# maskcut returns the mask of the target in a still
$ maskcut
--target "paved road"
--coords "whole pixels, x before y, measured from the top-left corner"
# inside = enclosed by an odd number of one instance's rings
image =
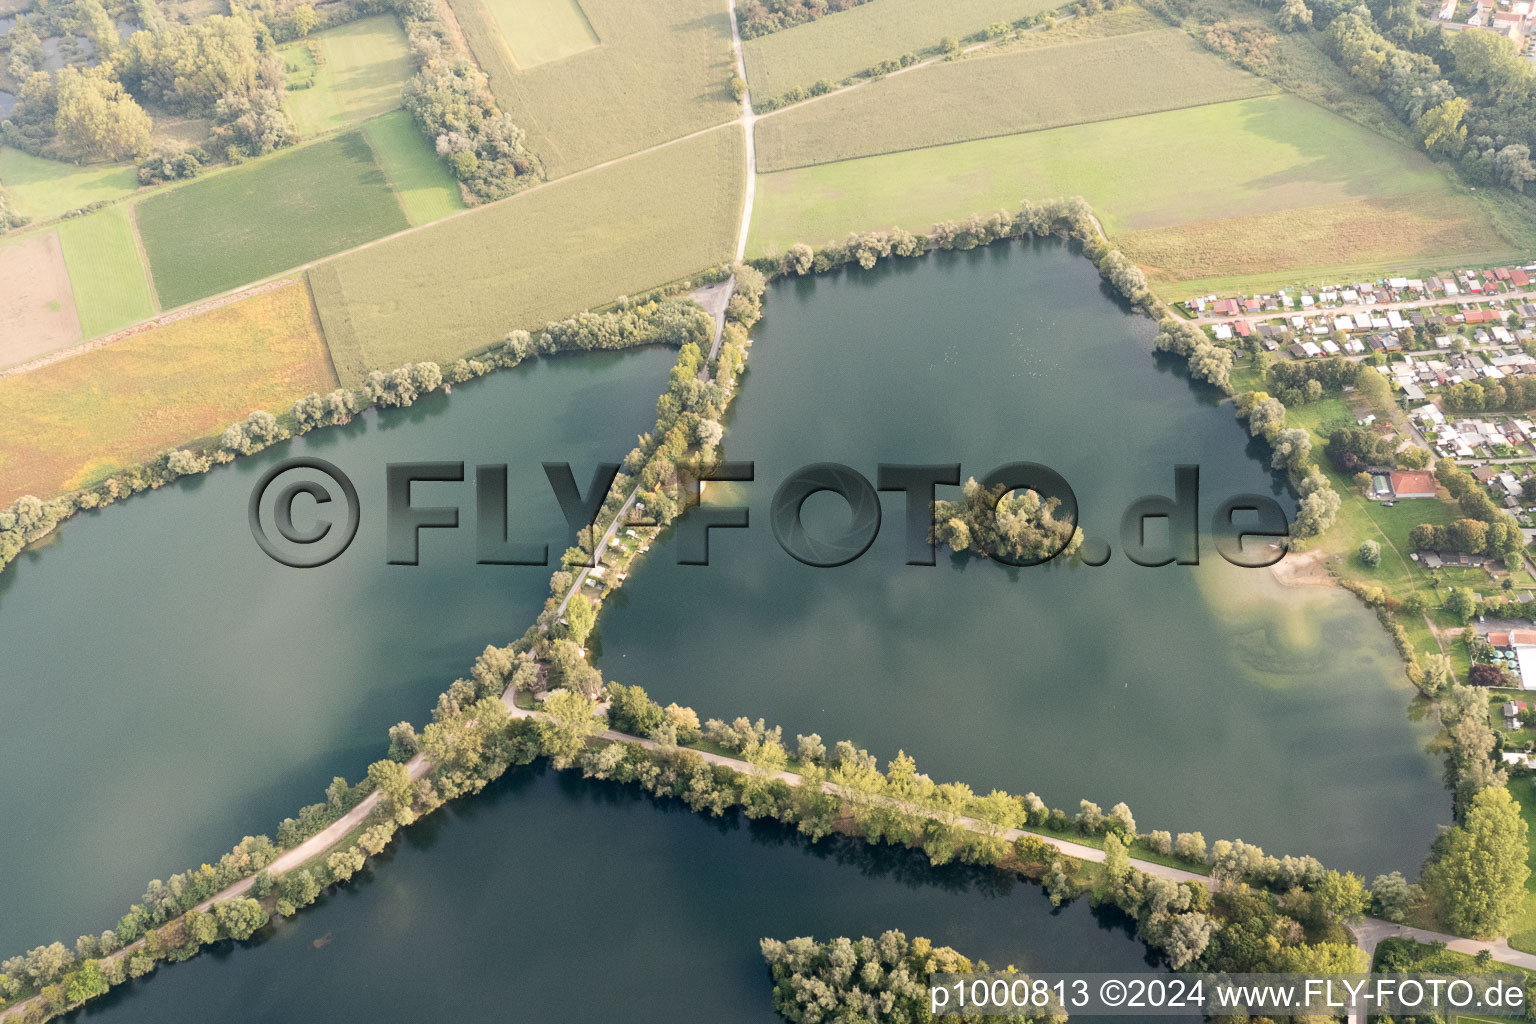
[[[1510,947],[1505,939],[1486,941],[1460,938],[1373,918],[1368,918],[1351,928],[1360,947],[1373,954],[1381,940],[1393,937],[1408,937],[1424,943],[1445,942],[1450,950],[1473,955],[1486,949],[1496,961],[1530,969],[1536,969],[1536,955],[1521,952]]]

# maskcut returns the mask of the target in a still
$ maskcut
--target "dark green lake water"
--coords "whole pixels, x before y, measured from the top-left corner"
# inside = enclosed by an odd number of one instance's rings
[[[1150,355],[1151,326],[1104,296],[1095,271],[1063,246],[1043,245],[949,255],[877,271],[775,286],[727,438],[728,456],[758,461],[751,530],[715,534],[712,567],[678,568],[662,543],[601,620],[604,673],[723,718],[745,713],[891,753],[903,746],[934,776],[1037,791],[1057,805],[1128,799],[1144,828],[1201,829],[1363,870],[1413,869],[1449,808],[1390,647],[1372,617],[1336,593],[1282,590],[1267,573],[1200,567],[1027,570],[945,559],[934,569],[901,566],[899,498],[870,554],[844,569],[809,570],[778,550],[765,521],[774,484],[805,462],[961,461],[969,474],[1023,458],[1051,464],[1076,486],[1088,532],[1109,536],[1130,497],[1169,489],[1175,462],[1202,465],[1207,509],[1228,494],[1273,486],[1229,412]],[[672,353],[653,351],[535,365],[287,446],[74,522],[0,578],[0,749],[9,782],[0,798],[0,856],[12,895],[0,920],[0,948],[9,951],[107,926],[152,878],[213,858],[246,832],[267,831],[341,772],[356,779],[398,719],[424,720],[433,698],[485,644],[518,636],[540,607],[548,570],[473,567],[470,484],[417,487],[417,504],[459,498],[465,527],[424,534],[421,567],[386,567],[381,512],[384,463],[418,458],[511,463],[513,524],[560,550],[563,523],[537,463],[569,459],[584,485],[591,462],[620,457],[649,423]],[[626,789],[526,771],[415,829],[364,879],[245,951],[209,954],[131,987],[88,1014],[151,1020],[554,1020],[773,1020],[757,938],[904,930],[1024,969],[1134,969],[1144,952],[1119,924],[1078,905],[1054,914],[1036,888],[927,869],[921,857],[836,844],[812,847],[775,829],[708,821]],[[322,570],[286,570],[259,553],[247,530],[245,504],[257,476],[274,461],[299,452],[333,460],[359,484],[364,526],[351,550]]]
[[[346,887],[246,949],[223,947],[110,994],[85,1017],[113,1022],[368,1022],[393,1021],[518,1022],[771,1024],[778,1020],[757,942],[761,937],[876,935],[890,927],[930,938],[997,966],[1011,962],[1022,969],[1145,971],[1144,951],[1116,914],[1095,915],[1084,899],[1055,911],[1037,886],[967,869],[931,870],[921,855],[841,841],[812,845],[787,830],[738,818],[706,820],[675,802],[656,803],[634,788],[525,768],[407,832],[404,842]]]
[[[505,643],[522,634],[543,605],[550,568],[475,566],[473,483],[416,485],[416,504],[458,502],[462,529],[423,531],[420,566],[386,566],[383,522],[385,465],[392,461],[449,460],[509,464],[509,516],[515,536],[549,543],[556,558],[566,543],[564,521],[539,464],[569,459],[584,489],[592,462],[619,459],[654,421],[654,406],[676,353],[655,350],[538,362],[423,399],[410,409],[362,416],[346,428],[318,432],[194,479],[79,517],[0,576],[0,817],[0,855],[9,891],[0,920],[0,958],[42,942],[106,928],[143,892],[145,882],[212,860],[249,832],[273,834],[279,820],[318,798],[334,774],[356,779],[386,748],[388,727],[405,718],[422,725],[435,699],[488,642]],[[358,488],[363,521],[353,547],[324,568],[285,568],[260,553],[247,526],[246,500],[268,466],[296,453],[320,456],[349,474]]]
[[[1073,813],[1080,799],[1128,802],[1143,829],[1202,830],[1208,839],[1241,837],[1276,853],[1314,854],[1342,869],[1415,872],[1449,806],[1438,763],[1423,752],[1429,733],[1405,712],[1411,695],[1389,641],[1371,614],[1342,592],[1281,587],[1268,571],[1230,568],[1207,547],[1201,566],[1136,567],[1119,552],[1119,517],[1137,496],[1172,493],[1174,465],[1200,465],[1203,530],[1219,502],[1235,493],[1280,490],[1230,409],[1150,350],[1154,325],[1113,301],[1090,263],[1059,243],[993,247],[772,286],[741,391],[726,423],[725,458],[756,461],[756,483],[710,485],[709,502],[748,504],[752,528],[712,532],[709,567],[677,566],[672,542],[659,545],[598,622],[604,674],[726,721],[741,714],[827,739],[849,738],[885,757],[903,747],[933,777],[1036,793]],[[1075,488],[1086,534],[1112,540],[1116,554],[1105,567],[1016,569],[940,555],[937,568],[904,566],[901,494],[884,495],[884,528],[861,560],[832,570],[804,567],[778,548],[767,515],[774,488],[799,466],[824,460],[849,464],[874,480],[877,463],[960,462],[965,476],[1023,459],[1054,467]],[[847,522],[837,499],[821,495],[818,515]]]

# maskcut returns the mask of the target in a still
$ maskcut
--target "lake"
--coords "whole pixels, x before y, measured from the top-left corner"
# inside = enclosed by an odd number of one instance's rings
[[[1283,588],[1267,570],[1231,568],[1206,545],[1201,565],[1141,568],[1120,551],[1119,517],[1139,495],[1172,494],[1175,465],[1199,465],[1202,531],[1220,501],[1242,492],[1283,493],[1256,444],[1213,390],[1189,383],[1181,362],[1152,353],[1153,323],[1122,306],[1087,261],[1063,243],[1012,243],[772,285],[739,396],[727,417],[724,457],[756,462],[755,483],[709,485],[707,503],[749,505],[751,528],[711,531],[709,566],[677,566],[674,541],[660,542],[599,619],[597,638],[604,675],[727,721],[741,715],[833,740],[847,737],[885,758],[904,748],[934,778],[1035,793],[1072,813],[1081,799],[1129,803],[1142,829],[1201,830],[1209,840],[1240,837],[1278,854],[1313,854],[1342,870],[1415,872],[1451,808],[1437,761],[1424,751],[1432,731],[1406,714],[1412,691],[1376,617],[1342,591]],[[773,490],[797,468],[821,460],[848,464],[873,481],[878,463],[962,463],[962,478],[1025,459],[1056,469],[1075,488],[1085,534],[1110,541],[1115,554],[1103,568],[1055,564],[1019,570],[940,552],[937,567],[904,566],[902,495],[883,495],[884,525],[872,548],[855,563],[828,570],[801,565],[779,548],[767,521]],[[807,522],[832,532],[849,520],[839,499],[820,494],[806,503]]]
[[[1146,972],[1145,950],[1115,912],[1096,913],[1083,899],[1055,911],[1038,886],[974,868],[931,869],[922,855],[840,839],[812,845],[783,826],[697,816],[675,801],[655,802],[639,790],[527,767],[407,831],[404,840],[345,888],[241,950],[230,944],[115,991],[84,1016],[113,1024],[323,1020],[337,1023],[411,1020],[577,1022],[773,1024],[772,987],[757,944],[764,937],[871,935],[896,927],[1000,967],[1011,963],[1025,970]]]
[[[341,773],[355,781],[387,749],[387,728],[404,718],[423,725],[438,695],[488,643],[506,644],[524,633],[541,608],[552,568],[474,565],[474,484],[417,484],[416,504],[460,504],[462,529],[422,531],[420,566],[386,566],[383,523],[385,463],[412,460],[466,461],[509,464],[509,517],[513,537],[548,543],[556,559],[569,537],[539,462],[569,460],[583,489],[594,461],[617,461],[654,422],[654,407],[676,353],[661,349],[542,360],[425,398],[409,409],[365,414],[345,428],[322,430],[209,473],[71,520],[0,575],[0,763],[9,782],[0,795],[0,854],[11,888],[0,927],[0,959],[36,944],[108,928],[150,881],[216,858],[247,833],[268,833]],[[246,503],[259,475],[276,462],[301,453],[329,460],[351,476],[359,492],[363,523],[350,550],[322,569],[290,569],[259,551],[247,524]]]

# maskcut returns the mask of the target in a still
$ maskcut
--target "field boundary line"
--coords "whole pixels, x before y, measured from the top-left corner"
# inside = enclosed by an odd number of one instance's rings
[[[505,199],[466,208],[430,222],[412,226],[283,270],[240,286],[173,309],[163,315],[136,323],[123,330],[55,353],[45,361],[35,360],[0,372],[0,378],[21,373],[113,343],[142,330],[178,319],[257,294],[316,267],[439,225],[514,201],[522,196],[571,181],[591,173],[736,125],[740,119],[710,126],[551,180],[541,182]],[[360,126],[354,125],[350,130],[361,132]]]
[[[759,170],[764,174],[775,174],[861,160],[980,142],[1038,134],[1044,132],[1100,124],[1109,124],[1118,121],[1185,111],[1220,105],[1245,102],[1292,94],[1272,85],[1268,91],[1251,96],[1184,104],[1135,113],[1102,118],[1091,118],[1020,131],[995,133],[947,142],[939,142],[922,146],[912,146],[767,170]],[[770,115],[764,114],[759,119]]]
[[[803,100],[781,106],[757,116],[761,120],[789,110],[802,108],[806,105],[912,71],[938,63],[950,60],[952,55],[939,54],[903,68],[899,68],[893,71],[868,77],[817,96],[810,96]],[[971,54],[982,49],[999,45],[1000,40],[984,40],[958,50],[956,55],[963,56]],[[1074,14],[1054,21],[1054,25],[1066,24],[1079,16]],[[1032,33],[1043,31],[1043,26],[1037,26],[1027,30]],[[1079,41],[1070,39],[1067,43]],[[743,67],[743,80],[746,80]]]
[[[140,268],[147,282],[150,296],[152,309],[156,315],[163,310],[146,249],[141,236],[137,220],[137,201],[126,203],[126,213],[135,247],[140,263]]]
[[[21,375],[93,350],[104,348],[139,334],[258,295],[301,282],[290,273],[284,276],[263,282],[239,293],[227,293],[182,306],[162,315],[136,323],[120,330],[36,358],[9,368],[0,369],[0,379]]]
[[[379,170],[396,202],[409,227],[418,227],[406,205],[398,183],[393,180],[379,151],[366,131],[361,128],[359,130],[365,144],[369,149],[375,165]]]

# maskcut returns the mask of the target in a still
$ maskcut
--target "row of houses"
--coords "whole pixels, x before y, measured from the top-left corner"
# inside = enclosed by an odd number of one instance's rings
[[[1502,8],[1491,0],[1475,0],[1464,24],[1466,28],[1493,31],[1508,38],[1518,50],[1524,50],[1531,27],[1531,0],[1516,0],[1512,3],[1506,2]],[[1453,25],[1460,6],[1459,0],[1444,0],[1437,16],[1439,20]]]
[[[1411,410],[1410,415],[1428,435],[1433,435],[1432,444],[1440,457],[1468,459],[1478,457],[1480,449],[1490,451],[1503,446],[1514,448],[1528,444],[1536,435],[1536,423],[1523,417],[1495,416],[1487,419],[1455,418],[1447,417],[1433,402]],[[1490,473],[1488,467],[1478,467],[1472,471],[1485,485],[1497,477],[1497,473]],[[1517,503],[1504,502],[1508,508]],[[1512,485],[1508,493],[1515,493]]]
[[[1183,304],[1191,311],[1201,315],[1233,317],[1348,305],[1378,305],[1425,300],[1440,297],[1454,299],[1466,296],[1486,297],[1528,288],[1536,278],[1536,264],[1526,266],[1454,271],[1423,278],[1392,277],[1375,282],[1360,282],[1345,286],[1325,286],[1313,289],[1282,289],[1275,292],[1233,297],[1221,297],[1213,294],[1189,299]]]
[[[1452,314],[1412,309],[1311,316],[1295,314],[1281,319],[1256,323],[1245,319],[1211,325],[1211,333],[1218,342],[1259,337],[1262,347],[1271,352],[1289,345],[1301,335],[1302,349],[1290,353],[1296,357],[1341,354],[1360,354],[1370,351],[1396,352],[1404,349],[1401,332],[1412,330],[1429,333],[1453,330],[1465,325],[1478,325],[1472,339],[1474,344],[1524,344],[1536,339],[1536,332],[1526,327],[1510,328],[1504,323],[1510,313],[1536,321],[1536,305],[1522,304],[1512,310],[1468,307]],[[1451,349],[1455,339],[1447,332],[1434,337],[1437,349]],[[1368,338],[1356,341],[1346,336],[1376,331],[1377,341]],[[1324,339],[1337,339],[1341,334],[1347,337],[1330,345]],[[1315,339],[1313,348],[1303,344],[1307,338]]]
[[[1485,465],[1473,467],[1470,473],[1488,488],[1490,495],[1507,509],[1516,509],[1525,503],[1523,482],[1515,471],[1518,467]],[[1532,426],[1527,422],[1525,428]]]

